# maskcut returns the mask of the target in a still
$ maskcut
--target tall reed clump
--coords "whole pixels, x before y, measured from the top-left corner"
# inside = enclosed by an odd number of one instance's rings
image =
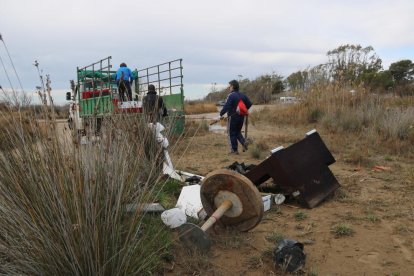
[[[154,139],[154,134],[141,117],[130,117],[122,115],[115,119],[103,121],[101,140],[86,145],[74,144],[70,135],[48,116],[44,116],[46,128],[40,132],[37,118],[25,118],[31,122],[29,130],[23,122],[19,113],[10,110],[1,112],[0,117],[11,122],[4,133],[9,142],[4,144],[0,152],[0,274],[15,275],[129,275],[149,274],[158,271],[162,256],[168,251],[171,240],[169,232],[158,218],[142,211],[143,203],[155,201],[163,188],[164,183],[161,179],[161,151]],[[127,206],[133,206],[134,211],[126,212]]]

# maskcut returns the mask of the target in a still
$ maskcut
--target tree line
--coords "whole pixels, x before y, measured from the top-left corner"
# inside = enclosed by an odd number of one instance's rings
[[[275,95],[285,91],[303,92],[307,92],[315,88],[319,88],[334,84],[342,87],[348,89],[362,88],[373,93],[394,93],[400,96],[414,95],[414,63],[408,59],[400,60],[390,64],[389,68],[385,70],[383,67],[381,58],[376,54],[372,46],[363,47],[360,45],[345,44],[327,52],[327,62],[322,64],[292,73],[286,78],[275,73],[263,75],[253,80],[245,79],[240,80],[240,90],[247,94],[255,103],[269,103]],[[224,89],[219,91],[213,91],[207,95],[205,99],[209,101],[218,101],[226,98],[228,92]]]

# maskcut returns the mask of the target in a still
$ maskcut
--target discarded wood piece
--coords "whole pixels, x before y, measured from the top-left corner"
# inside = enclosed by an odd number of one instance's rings
[[[316,206],[335,191],[339,187],[339,183],[331,171],[328,166],[335,162],[334,158],[315,129],[306,134],[306,137],[300,141],[286,148],[279,147],[273,151],[271,156],[255,167],[248,171],[245,175],[248,178],[257,186],[261,184],[270,178],[272,178],[276,185],[286,194],[296,193],[299,201],[307,207],[312,208]]]

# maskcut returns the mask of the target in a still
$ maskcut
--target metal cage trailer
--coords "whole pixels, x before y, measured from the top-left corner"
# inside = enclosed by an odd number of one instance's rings
[[[168,117],[164,120],[169,120],[173,122],[172,132],[176,134],[181,134],[184,129],[184,98],[182,66],[182,59],[175,60],[138,70],[136,69],[132,71],[133,77],[133,82],[131,86],[132,94],[132,100],[128,101],[121,101],[116,81],[116,71],[112,70],[111,61],[112,57],[108,57],[85,67],[77,68],[77,82],[71,81],[72,92],[67,92],[66,99],[71,101],[70,106],[69,127],[76,129],[78,134],[86,135],[90,131],[97,133],[100,131],[100,125],[103,118],[120,114],[139,114],[143,112],[142,103],[143,98],[148,90],[148,85],[153,84],[156,88],[157,94],[162,97],[168,111]]]

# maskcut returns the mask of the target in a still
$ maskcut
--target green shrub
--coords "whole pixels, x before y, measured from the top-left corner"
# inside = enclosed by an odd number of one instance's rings
[[[338,224],[333,227],[331,231],[336,237],[351,236],[353,235],[355,231],[347,224]]]

